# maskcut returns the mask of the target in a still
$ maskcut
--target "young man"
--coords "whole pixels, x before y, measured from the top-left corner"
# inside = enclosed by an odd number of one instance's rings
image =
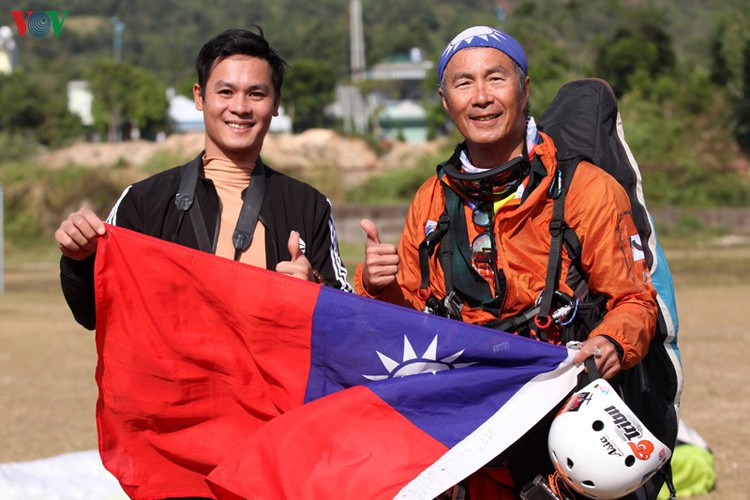
[[[201,49],[196,60],[198,80],[193,89],[196,108],[203,111],[205,126],[205,150],[189,163],[152,176],[127,188],[111,212],[109,223],[224,257],[311,281],[315,281],[349,291],[345,269],[340,258],[330,203],[326,197],[310,186],[290,178],[264,165],[260,157],[264,139],[281,102],[281,90],[286,63],[260,34],[238,29],[226,31],[213,38]],[[104,224],[91,209],[82,209],[66,217],[54,235],[61,252],[61,282],[66,299],[77,321],[91,330],[96,324],[93,289],[93,265],[97,239],[106,233]]]
[[[438,67],[439,92],[443,105],[464,138],[450,159],[438,166],[437,173],[423,184],[412,201],[398,247],[380,243],[375,223],[364,219],[361,224],[367,235],[365,259],[354,274],[357,293],[422,310],[444,307],[450,317],[479,325],[529,314],[545,288],[551,245],[550,223],[558,184],[556,149],[550,137],[539,131],[528,113],[529,83],[527,60],[522,47],[510,36],[492,28],[479,26],[465,30],[453,39],[442,54]],[[565,220],[581,240],[580,262],[575,265],[563,250],[558,287],[563,303],[555,302],[553,310],[564,312],[563,306],[577,304],[578,284],[573,278],[583,275],[592,297],[600,297],[604,305],[601,323],[581,326],[591,328],[576,358],[577,364],[593,356],[601,376],[610,379],[641,361],[654,334],[657,309],[649,274],[643,260],[634,257],[629,238],[638,234],[632,219],[628,196],[615,179],[593,165],[582,161],[566,194]],[[468,479],[470,498],[515,498],[520,488],[539,473],[552,472],[546,449],[546,433],[540,431],[537,443],[514,447],[495,464]],[[564,340],[561,325],[575,314],[572,308],[557,322],[512,330],[560,343]],[[435,251],[426,254],[424,242],[448,220],[448,230]]]

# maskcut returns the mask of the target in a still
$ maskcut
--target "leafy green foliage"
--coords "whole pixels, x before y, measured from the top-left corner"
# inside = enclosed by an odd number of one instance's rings
[[[750,206],[750,184],[734,171],[713,172],[697,167],[690,168],[684,167],[673,167],[668,169],[644,172],[644,194],[650,206],[707,207],[714,206],[737,207],[745,207]]]
[[[742,150],[746,153],[750,153],[750,86],[750,5],[745,1],[731,0],[725,11],[721,12],[717,19],[710,38],[711,60],[711,77],[712,81],[724,88],[728,94],[733,108],[732,120],[734,136]]]
[[[261,26],[270,42],[287,60],[308,59],[326,61],[334,65],[339,75],[348,75],[349,57],[349,0],[255,0],[251,2],[231,0],[214,0],[209,6],[201,0],[164,0],[157,2],[145,0],[76,0],[74,4],[55,6],[69,11],[59,38],[55,40],[22,38],[20,58],[24,67],[33,72],[47,71],[50,65],[69,75],[76,70],[80,72],[85,63],[78,56],[83,52],[89,58],[111,57],[113,28],[109,18],[116,16],[126,25],[122,34],[122,56],[124,62],[137,65],[155,72],[161,80],[172,86],[194,74],[193,66],[198,50],[211,37],[228,28]],[[430,55],[437,54],[452,35],[473,24],[494,24],[494,1],[487,0],[362,0],[365,30],[366,58],[369,65],[398,52],[407,52],[412,47],[421,47]],[[38,1],[30,0],[15,0],[12,10],[39,9]]]
[[[750,152],[750,4],[745,0],[705,0],[697,3],[678,0],[567,0],[563,2],[524,0],[502,2],[508,18],[497,18],[494,0],[362,0],[367,64],[419,46],[430,61],[436,61],[446,42],[459,31],[475,23],[502,27],[522,42],[530,61],[532,115],[540,116],[564,81],[584,77],[605,77],[618,89],[627,138],[648,179],[655,172],[654,203],[682,203],[690,197],[700,203],[739,203],[748,183],[722,169],[722,176],[698,175],[700,171],[713,172],[737,158],[739,146]],[[69,11],[59,39],[16,38],[24,78],[0,81],[0,143],[7,155],[22,155],[36,143],[55,145],[79,133],[63,107],[65,82],[102,71],[102,92],[116,92],[125,99],[122,112],[139,127],[158,127],[164,86],[176,86],[180,92],[190,96],[196,52],[210,37],[227,28],[261,25],[269,41],[293,64],[284,88],[284,104],[302,126],[322,124],[321,107],[330,101],[332,83],[349,79],[349,16],[347,0],[255,0],[251,2],[214,0],[209,8],[199,0],[163,1],[78,0],[52,8]],[[424,160],[429,167],[411,174],[401,171],[364,194],[372,200],[400,197],[402,181],[405,197],[446,157]],[[442,135],[452,128],[435,92],[435,77],[431,74],[423,84],[431,136]],[[92,62],[112,58],[112,15],[126,23],[121,41],[125,73]],[[15,0],[12,10],[40,9],[37,0]],[[98,126],[106,128],[112,107],[97,110]],[[692,182],[705,193],[692,192]],[[730,179],[724,187],[710,187]]]
[[[606,39],[599,47],[595,65],[596,72],[610,82],[617,96],[621,96],[631,90],[638,80],[646,80],[668,74],[675,69],[676,57],[669,34],[665,31],[663,15],[652,7],[634,9],[625,21],[612,37]]]
[[[59,146],[80,135],[82,131],[80,120],[66,109],[65,95],[48,91],[42,81],[20,72],[9,75],[0,75],[0,130],[7,145],[11,145],[21,141],[26,142],[29,147],[12,147],[11,156],[15,153],[21,153],[25,150],[34,150],[31,146],[37,143],[46,146]]]
[[[298,59],[290,62],[290,69],[285,78],[282,100],[287,113],[291,116],[296,130],[303,130],[313,127],[320,127],[325,125],[324,116],[324,108],[335,100],[335,88],[338,78],[335,66],[329,62],[310,59]]]
[[[0,172],[0,184],[4,185],[6,210],[5,231],[8,239],[19,241],[33,240],[41,235],[51,235],[65,215],[79,208],[82,200],[101,214],[106,214],[111,205],[128,182],[123,180],[119,172],[110,170],[75,167],[63,169],[49,169],[42,165],[20,162],[4,165]]]
[[[109,126],[116,115],[124,122],[130,122],[132,126],[154,130],[165,125],[168,106],[165,88],[151,72],[132,65],[102,60],[92,66],[89,76],[91,90],[94,97],[94,114],[95,126],[101,130]]]

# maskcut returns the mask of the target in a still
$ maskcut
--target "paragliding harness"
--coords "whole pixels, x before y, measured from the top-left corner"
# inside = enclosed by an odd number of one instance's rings
[[[583,341],[600,322],[605,312],[605,297],[590,297],[585,276],[580,267],[581,244],[574,230],[565,224],[564,211],[565,198],[580,160],[587,160],[605,170],[617,180],[629,195],[632,214],[642,244],[638,247],[654,280],[659,305],[656,332],[645,357],[633,368],[622,371],[610,381],[625,402],[649,429],[663,442],[673,449],[677,432],[676,408],[682,387],[682,374],[676,342],[676,314],[666,303],[674,297],[671,277],[642,197],[640,171],[622,135],[616,99],[609,83],[598,79],[583,79],[570,82],[562,87],[539,123],[539,128],[552,137],[558,149],[558,165],[549,195],[553,200],[553,213],[550,225],[551,240],[545,287],[537,302],[519,316],[491,321],[487,326],[544,340],[553,336],[558,342]],[[471,267],[466,221],[459,196],[443,182],[447,205],[433,231],[428,234],[419,249],[422,280],[420,294],[426,301],[425,311],[460,320],[463,304],[489,311],[499,318],[505,289],[505,277],[495,269],[495,297],[490,292],[488,283]],[[542,472],[548,459],[547,454],[527,455],[528,442],[546,448],[546,435],[542,429],[551,422],[552,414],[547,423],[543,421],[503,454],[510,460],[514,483],[523,485],[534,479],[534,474],[523,476],[530,471]],[[429,261],[436,252],[445,277],[446,297],[439,298],[429,294]],[[558,290],[563,246],[567,250],[571,263],[566,282],[574,292],[572,297]],[[664,479],[654,477],[634,494],[633,498],[655,498]],[[524,197],[538,184],[533,161]],[[438,175],[449,164],[457,161],[455,157],[438,167]],[[496,252],[494,234],[491,234],[492,252]],[[654,277],[661,272],[661,288]]]
[[[589,297],[580,263],[581,243],[573,229],[565,222],[564,213],[565,198],[579,162],[585,158],[581,155],[574,154],[559,161],[555,177],[548,194],[553,200],[553,214],[549,225],[551,240],[545,287],[534,305],[519,315],[487,322],[484,326],[545,341],[557,340],[563,343],[585,340],[590,332],[602,320],[606,301],[604,297]],[[464,300],[474,307],[478,306],[499,316],[505,285],[505,278],[491,262],[496,279],[495,286],[495,297],[489,298],[491,290],[471,266],[468,258],[453,258],[468,244],[460,199],[446,182],[442,180],[446,201],[446,208],[438,221],[435,229],[426,236],[419,248],[420,267],[422,279],[420,293],[427,296],[425,312],[460,320]],[[446,295],[442,300],[428,293],[430,276],[429,260],[436,251],[444,274]],[[569,295],[559,290],[559,281],[564,246],[576,270],[569,272],[568,283],[576,293]],[[457,262],[468,271],[459,275],[472,274],[471,279],[453,281]],[[489,228],[494,228],[491,214]]]

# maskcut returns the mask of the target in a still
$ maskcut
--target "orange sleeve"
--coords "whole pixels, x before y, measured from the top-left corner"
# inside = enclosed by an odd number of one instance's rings
[[[644,357],[655,332],[657,312],[656,295],[643,253],[633,250],[633,244],[638,241],[638,233],[633,221],[629,199],[623,188],[611,176],[599,174],[600,169],[582,163],[578,168],[574,185],[579,196],[569,194],[565,217],[575,227],[582,244],[581,264],[588,277],[588,285],[593,294],[607,296],[607,312],[603,320],[590,335],[608,335],[620,344],[623,349],[622,367],[626,369],[635,365]]]

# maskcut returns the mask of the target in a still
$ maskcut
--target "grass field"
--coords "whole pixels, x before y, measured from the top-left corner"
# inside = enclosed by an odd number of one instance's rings
[[[31,255],[8,255],[4,294],[0,297],[0,462],[35,459],[71,451],[95,448],[97,444],[95,418],[96,389],[93,377],[96,361],[92,332],[85,331],[73,321],[59,289],[57,265],[52,258],[54,248]],[[680,320],[680,342],[686,382],[681,414],[685,421],[701,433],[715,452],[718,475],[718,488],[705,499],[745,499],[750,491],[750,426],[746,425],[746,416],[750,413],[749,366],[746,357],[750,341],[750,330],[745,315],[750,294],[750,246],[727,248],[707,246],[698,248],[676,245],[677,249],[668,254],[675,279]],[[345,245],[343,254],[352,274],[354,263],[361,258],[361,246]]]

